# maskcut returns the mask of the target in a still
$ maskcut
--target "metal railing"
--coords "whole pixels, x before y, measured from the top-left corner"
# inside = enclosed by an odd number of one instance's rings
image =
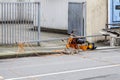
[[[36,40],[40,40],[40,3],[38,2],[2,2],[4,3],[0,3],[0,44],[13,44],[17,42],[20,42],[34,40],[32,41]]]
[[[66,40],[70,37],[63,37],[59,38],[51,38],[44,40],[34,40],[24,41],[21,43],[32,43],[39,42],[37,43],[44,42],[54,41],[61,40]],[[105,37],[107,35],[103,35],[97,34],[99,35],[95,35],[85,36],[77,36],[73,38],[87,38],[100,37]],[[18,41],[17,43],[19,43]]]

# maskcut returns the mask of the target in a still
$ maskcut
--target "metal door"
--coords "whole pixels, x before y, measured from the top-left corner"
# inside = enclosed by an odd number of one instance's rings
[[[85,35],[84,34],[84,25],[83,12],[83,4],[81,3],[69,3],[68,16],[68,31],[69,35],[73,30],[74,34],[81,36]]]

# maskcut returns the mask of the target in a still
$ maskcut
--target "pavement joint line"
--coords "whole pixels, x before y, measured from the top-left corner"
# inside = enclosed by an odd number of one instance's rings
[[[82,69],[74,70],[65,71],[61,72],[50,73],[37,75],[30,76],[20,77],[16,78],[4,79],[7,80],[19,80],[33,78],[41,77],[50,76],[64,74],[72,73],[79,72],[88,71],[102,69],[111,68],[116,67],[120,67],[120,64],[115,64],[117,65],[111,65],[105,66],[95,67]]]

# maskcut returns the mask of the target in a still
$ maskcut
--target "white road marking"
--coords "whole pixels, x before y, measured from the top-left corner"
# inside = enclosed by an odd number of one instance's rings
[[[32,78],[41,77],[50,76],[63,74],[72,73],[86,71],[95,70],[100,69],[111,68],[115,67],[119,67],[120,65],[120,64],[115,64],[117,65],[113,65],[103,66],[90,68],[81,69],[75,70],[66,71],[60,72],[50,73],[37,75],[29,76],[21,77],[17,78],[5,79],[6,80],[19,80]]]

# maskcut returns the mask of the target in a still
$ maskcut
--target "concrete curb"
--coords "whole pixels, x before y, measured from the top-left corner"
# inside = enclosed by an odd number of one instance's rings
[[[112,46],[114,47],[99,47],[95,50],[102,50],[113,49],[120,49],[119,45],[118,47]]]
[[[0,55],[0,59],[4,59],[15,58],[26,57],[37,56],[41,56],[55,54],[59,54],[63,52],[58,52],[60,51],[56,52],[51,50],[50,51],[46,50],[48,51],[35,51],[37,52],[33,51],[29,51],[18,53],[14,52],[6,53],[2,53],[2,55]],[[120,49],[120,47],[99,47],[94,51],[99,50],[115,49]]]
[[[10,54],[0,55],[0,59],[4,59],[15,58],[26,57],[37,56],[41,56],[55,54],[61,54],[58,52],[48,52],[42,51],[44,52],[30,52],[18,53],[19,54],[14,53]]]
[[[0,53],[0,59],[13,58],[27,57],[36,56],[41,56],[55,54],[60,54],[60,52],[56,52],[56,50],[60,50],[65,48],[64,47],[60,47],[52,48],[54,47],[50,48],[44,47],[45,48],[40,48],[40,49],[36,51],[32,50],[34,51],[30,50],[32,51],[27,50],[23,52],[17,52],[17,49],[12,51],[12,49],[9,49],[5,51],[3,50],[4,51]]]

